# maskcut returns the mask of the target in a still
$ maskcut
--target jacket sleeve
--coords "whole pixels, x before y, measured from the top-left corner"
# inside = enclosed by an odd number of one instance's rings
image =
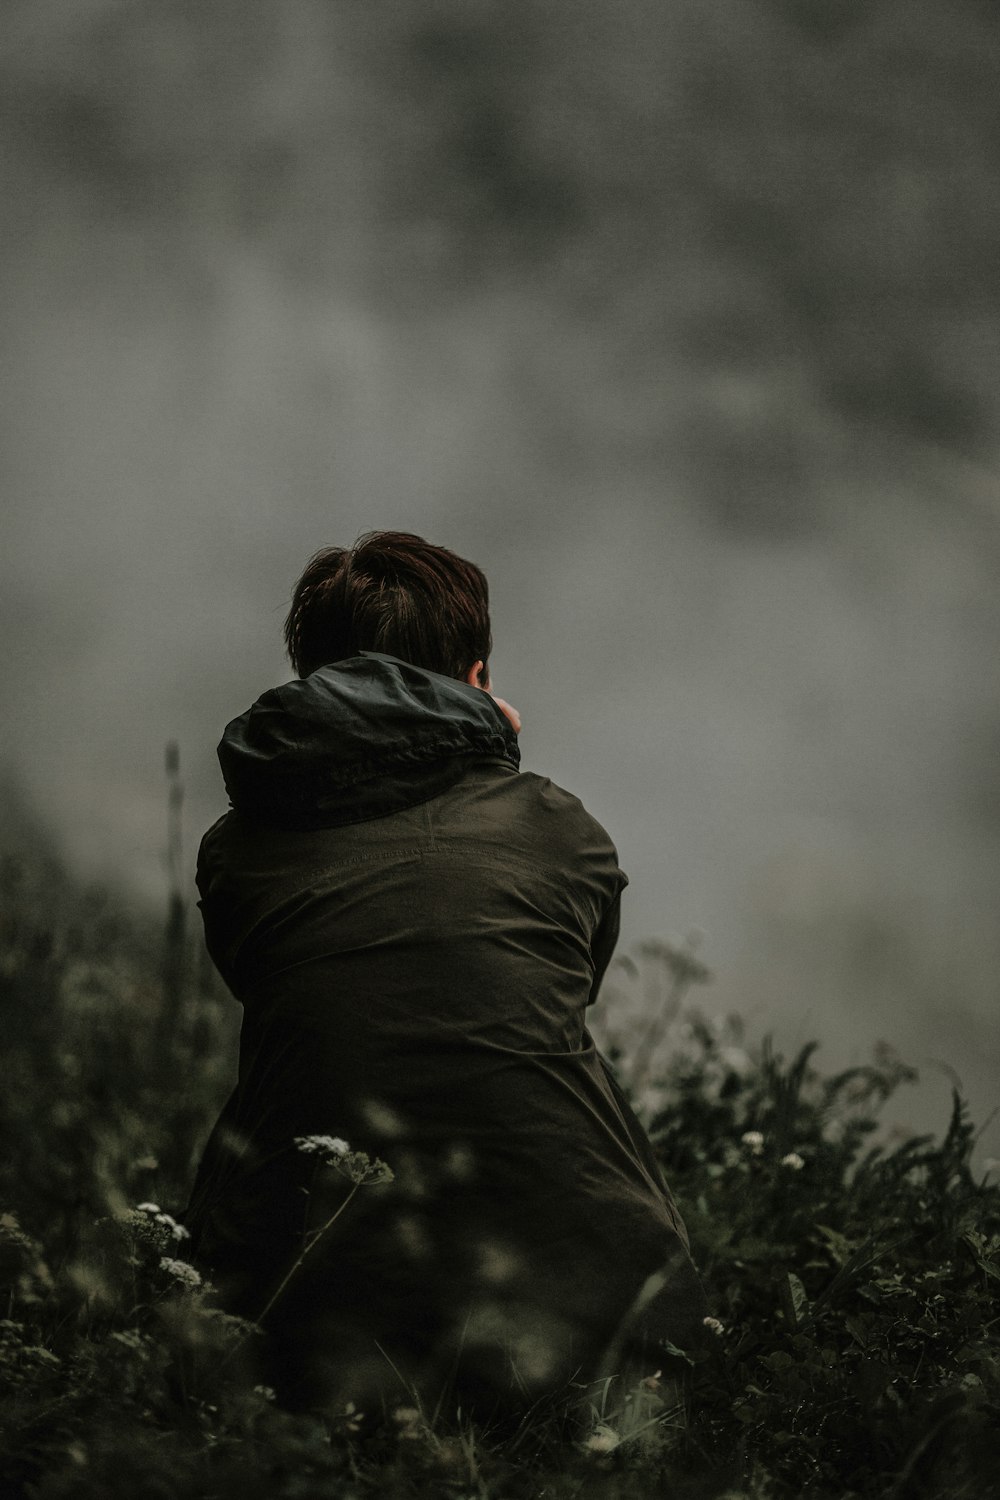
[[[207,832],[201,842],[197,862],[196,883],[200,898],[197,904],[202,917],[206,949],[227,986],[238,1000],[232,963],[233,948],[226,918],[226,903],[220,902],[217,890],[218,842],[223,837],[228,815],[218,820]]]
[[[591,952],[594,969],[594,974],[587,1006],[593,1005],[598,998],[600,987],[615,950],[620,930],[620,917],[621,891],[612,900],[593,937]]]

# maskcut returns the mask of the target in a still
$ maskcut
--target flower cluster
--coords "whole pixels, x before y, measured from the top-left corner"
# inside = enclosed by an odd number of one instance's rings
[[[136,1212],[141,1212],[150,1216],[151,1220],[167,1229],[174,1239],[179,1242],[190,1238],[189,1231],[169,1214],[164,1211],[156,1204],[152,1202],[146,1202],[136,1205]]]
[[[163,1256],[160,1260],[160,1269],[164,1271],[186,1287],[194,1289],[202,1286],[202,1278],[199,1272],[187,1262],[169,1257]]]
[[[622,1439],[621,1435],[608,1424],[600,1424],[592,1434],[586,1439],[582,1445],[585,1451],[594,1454],[603,1455],[611,1452],[620,1446]]]
[[[323,1165],[332,1167],[358,1186],[388,1183],[394,1179],[394,1174],[389,1166],[379,1158],[372,1158],[365,1152],[352,1150],[347,1142],[341,1138],[324,1135],[311,1135],[295,1138],[294,1142],[298,1150],[321,1157]]]
[[[327,1135],[311,1135],[295,1138],[295,1145],[301,1152],[309,1154],[319,1154],[337,1159],[341,1159],[349,1154],[350,1148],[347,1142],[341,1138]]]
[[[396,1425],[398,1438],[408,1441],[417,1441],[426,1434],[426,1424],[420,1410],[414,1406],[401,1405],[395,1408],[392,1414],[392,1420]]]

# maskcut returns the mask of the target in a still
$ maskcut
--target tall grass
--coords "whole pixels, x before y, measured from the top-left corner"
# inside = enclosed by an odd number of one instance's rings
[[[403,1391],[392,1410],[289,1414],[252,1380],[254,1326],[225,1315],[188,1262],[178,1218],[198,1152],[233,1077],[238,1011],[206,966],[199,945],[172,913],[165,961],[163,927],[105,893],[77,890],[53,862],[8,859],[0,872],[0,1008],[4,1045],[0,1356],[4,1377],[0,1491],[50,1500],[65,1496],[416,1497],[758,1497],[986,1497],[1000,1494],[1000,1187],[971,1170],[974,1129],[958,1096],[940,1137],[877,1143],[879,1109],[913,1075],[886,1047],[866,1066],[824,1076],[811,1046],[792,1059],[746,1044],[737,1021],[709,1024],[691,1004],[691,990],[709,976],[691,949],[655,943],[617,967],[601,1038],[635,1097],[683,1210],[717,1321],[714,1355],[677,1378],[675,1358],[624,1387],[614,1375],[594,1388],[557,1393],[505,1431],[476,1429],[456,1411],[426,1412]]]

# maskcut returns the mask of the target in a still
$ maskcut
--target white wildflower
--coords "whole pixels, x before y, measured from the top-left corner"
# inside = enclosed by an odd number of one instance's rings
[[[796,1171],[800,1170],[805,1166],[805,1162],[801,1155],[795,1152],[790,1152],[781,1159],[780,1165],[784,1166]]]
[[[175,1240],[180,1241],[191,1238],[188,1230],[167,1213],[160,1212],[155,1215],[155,1222],[167,1228]]]
[[[710,1331],[717,1336],[721,1336],[724,1332],[724,1325],[719,1319],[712,1316],[707,1316],[703,1318],[703,1325]]]
[[[161,1209],[158,1204],[148,1201],[136,1205],[135,1212],[142,1212],[152,1217],[153,1221],[168,1229],[173,1238],[178,1241],[190,1238],[190,1234],[188,1230],[174,1219],[170,1214]]]
[[[612,1452],[619,1446],[622,1440],[620,1435],[612,1428],[604,1423],[597,1427],[595,1431],[583,1444],[585,1451],[597,1454],[603,1454]]]
[[[341,1138],[324,1135],[311,1135],[295,1138],[295,1144],[299,1150],[305,1153],[321,1154],[339,1158],[346,1156],[350,1150],[348,1143]]]
[[[421,1432],[422,1417],[418,1408],[410,1406],[399,1406],[392,1412],[392,1418],[399,1428],[398,1436],[402,1439],[411,1441],[419,1439]]]
[[[360,1425],[364,1418],[366,1413],[359,1411],[354,1400],[349,1400],[344,1407],[339,1420],[343,1430],[348,1433],[354,1433],[360,1430]]]
[[[166,1272],[187,1287],[196,1288],[202,1286],[202,1278],[199,1272],[192,1266],[184,1261],[165,1256],[160,1259],[160,1269]]]
[[[758,1155],[763,1151],[764,1143],[764,1135],[759,1131],[751,1130],[743,1133],[741,1137],[741,1141],[753,1154]]]
[[[393,1420],[402,1425],[411,1425],[417,1422],[421,1419],[421,1414],[418,1408],[410,1406],[400,1406],[395,1408],[392,1414]]]

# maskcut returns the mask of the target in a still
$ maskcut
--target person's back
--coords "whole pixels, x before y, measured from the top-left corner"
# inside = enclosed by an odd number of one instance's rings
[[[513,713],[476,685],[485,655],[467,662],[466,680],[361,646],[265,696],[227,731],[219,752],[234,808],[203,840],[198,876],[209,949],[245,1010],[238,1085],[205,1152],[189,1214],[199,1252],[235,1310],[254,1318],[267,1307],[275,1376],[284,1399],[307,1401],[387,1389],[397,1372],[426,1392],[455,1375],[466,1393],[493,1400],[513,1388],[530,1397],[595,1367],[643,1292],[655,1289],[640,1336],[694,1346],[704,1310],[680,1222],[646,1139],[586,1030],[585,1013],[614,949],[623,877],[609,837],[570,794],[519,768]],[[396,1175],[390,1186],[363,1189],[285,1284],[309,1237],[332,1216],[338,1180],[295,1142],[324,1135],[386,1159]],[[384,535],[358,545],[392,551]]]

